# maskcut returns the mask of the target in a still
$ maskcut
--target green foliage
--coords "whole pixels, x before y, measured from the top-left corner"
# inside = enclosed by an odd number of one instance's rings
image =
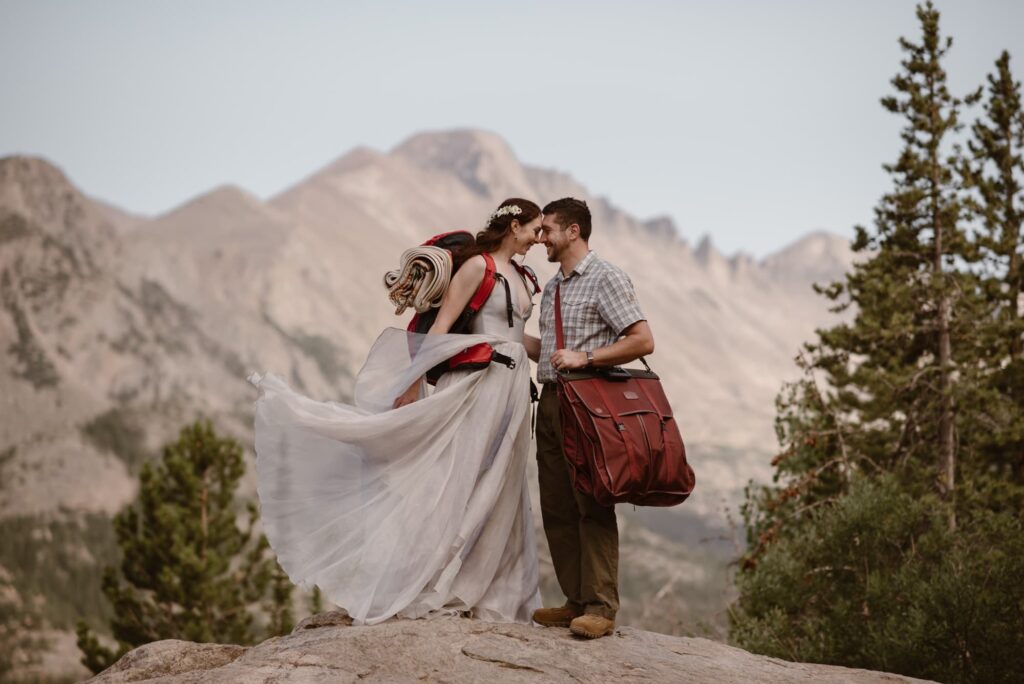
[[[873,479],[858,477],[836,505],[818,508],[800,525],[788,526],[756,561],[756,570],[739,574],[740,601],[734,609],[733,638],[753,651],[791,660],[838,663],[949,681],[1011,682],[1024,667],[1024,631],[1019,616],[1024,613],[1024,527],[1016,516],[982,510],[961,520],[956,531],[949,530],[938,496],[915,497],[907,493],[897,477],[888,475]]]
[[[118,550],[109,518],[101,514],[84,514],[71,519],[62,518],[50,519],[33,516],[19,516],[0,520],[0,565],[10,573],[11,583],[25,603],[36,606],[37,619],[60,629],[71,629],[80,618],[96,626],[109,618],[111,611],[100,592],[103,569],[97,559],[118,558]]]
[[[820,290],[838,311],[851,310],[853,320],[821,331],[797,358],[804,379],[785,387],[777,400],[777,433],[782,446],[772,486],[749,487],[744,512],[750,546],[737,579],[740,596],[731,614],[732,637],[746,648],[783,657],[887,670],[948,681],[1010,681],[1024,666],[1024,579],[1022,518],[1024,511],[1024,333],[1017,305],[1020,294],[1022,167],[1019,154],[1024,141],[1019,92],[1003,54],[990,81],[986,117],[973,125],[969,159],[951,136],[958,131],[962,102],[948,93],[942,61],[952,42],[940,36],[937,12],[930,2],[916,9],[923,33],[920,44],[901,39],[903,70],[891,81],[897,93],[882,100],[883,107],[904,118],[903,147],[895,163],[886,165],[894,185],[876,207],[874,232],[858,227],[854,248],[865,255],[842,282]]]
[[[98,514],[89,514],[76,519],[49,519],[32,516],[22,516],[0,520],[0,681],[6,681],[5,671],[14,673],[40,664],[42,655],[49,647],[38,631],[48,626],[64,629],[73,627],[76,620],[85,619],[93,625],[109,618],[110,612],[100,593],[101,570],[94,557],[111,557],[116,555],[116,546],[108,517]]]
[[[38,625],[38,618],[24,602],[13,583],[10,574],[0,566],[0,681],[5,681],[17,669],[36,664],[41,660],[40,654],[48,647],[45,641],[34,635],[32,629]]]
[[[821,332],[815,364],[829,375],[829,384],[837,390],[840,408],[857,416],[861,429],[852,434],[861,451],[879,456],[885,466],[934,469],[938,490],[949,500],[955,488],[955,431],[960,387],[968,385],[955,379],[970,371],[972,348],[965,340],[971,337],[979,308],[971,274],[955,266],[974,259],[963,225],[961,191],[953,160],[944,157],[951,133],[957,129],[961,101],[949,94],[942,62],[953,41],[939,36],[938,13],[930,4],[917,8],[923,36],[919,45],[901,38],[904,70],[891,80],[897,94],[882,99],[883,107],[905,119],[901,135],[904,145],[896,162],[884,166],[893,179],[893,188],[876,207],[874,235],[859,227],[854,249],[872,249],[876,255],[855,267],[842,288],[858,309],[853,324]]]
[[[181,430],[178,440],[164,447],[160,462],[142,465],[138,500],[114,517],[114,528],[123,557],[118,570],[108,566],[103,576],[103,592],[113,607],[112,632],[120,647],[117,653],[103,649],[85,626],[79,626],[79,646],[84,655],[83,663],[97,672],[129,649],[154,640],[172,638],[200,642],[251,644],[257,639],[253,612],[261,605],[270,616],[270,634],[281,633],[291,627],[291,586],[269,555],[266,538],[252,533],[258,510],[250,502],[244,529],[238,525],[235,494],[244,470],[241,447],[234,439],[217,436],[209,422],[200,421]]]
[[[985,404],[988,423],[968,436],[968,447],[975,451],[980,469],[998,478],[1008,478],[1019,483],[1024,481],[1024,322],[1019,303],[1024,295],[1024,165],[1024,111],[1022,107],[1020,82],[1015,81],[1010,71],[1010,55],[1004,51],[996,61],[996,73],[987,76],[988,96],[982,116],[972,126],[972,136],[968,143],[970,157],[961,164],[961,172],[970,191],[968,203],[978,221],[977,248],[989,275],[983,282],[983,291],[994,315],[979,326],[977,344],[986,356],[1007,359],[1001,366],[993,368],[977,399]],[[990,424],[1000,425],[1000,430],[991,431]]]
[[[267,609],[269,620],[267,631],[269,635],[277,635],[288,634],[295,628],[295,622],[291,599],[294,586],[286,574],[275,562],[271,571],[270,586],[270,599],[267,603]]]
[[[94,673],[99,673],[118,660],[119,654],[101,644],[95,635],[84,622],[80,621],[76,626],[76,632],[78,645],[83,654],[81,661],[84,666]]]

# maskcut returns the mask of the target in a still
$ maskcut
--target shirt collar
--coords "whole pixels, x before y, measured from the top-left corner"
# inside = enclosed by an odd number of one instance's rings
[[[574,275],[582,276],[596,258],[596,253],[593,251],[588,251],[587,255],[575,266],[568,276],[562,276],[561,270],[559,269],[558,274],[561,280],[564,280]]]

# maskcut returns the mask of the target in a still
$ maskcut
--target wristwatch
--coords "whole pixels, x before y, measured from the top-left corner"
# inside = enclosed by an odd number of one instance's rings
[[[594,368],[594,355],[593,351],[586,351],[587,361],[587,368]]]

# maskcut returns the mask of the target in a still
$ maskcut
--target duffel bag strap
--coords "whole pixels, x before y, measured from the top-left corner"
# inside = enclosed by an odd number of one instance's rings
[[[560,282],[556,285],[555,300],[555,322],[556,344],[556,349],[560,350],[565,348],[563,329],[561,312],[560,293]]]

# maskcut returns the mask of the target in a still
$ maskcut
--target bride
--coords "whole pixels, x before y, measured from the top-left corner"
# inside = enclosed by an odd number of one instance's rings
[[[542,216],[538,205],[516,197],[500,204],[481,233],[451,280],[432,329],[424,336],[389,327],[375,342],[355,382],[354,405],[316,401],[294,391],[277,376],[252,374],[249,379],[259,390],[254,420],[258,492],[266,535],[290,579],[308,590],[317,585],[327,599],[348,611],[356,624],[374,624],[395,616],[417,618],[432,613],[468,613],[483,620],[527,622],[540,603],[535,540],[525,473],[530,441],[528,356],[539,354],[539,340],[523,333],[532,309],[532,291],[511,260],[525,254],[538,238]],[[458,370],[445,373],[429,395],[423,377],[427,370],[473,345],[485,342],[516,362],[514,369],[493,363],[481,370]],[[489,253],[508,288],[498,284],[473,320],[469,335],[445,334],[465,308],[484,276],[484,252]]]

